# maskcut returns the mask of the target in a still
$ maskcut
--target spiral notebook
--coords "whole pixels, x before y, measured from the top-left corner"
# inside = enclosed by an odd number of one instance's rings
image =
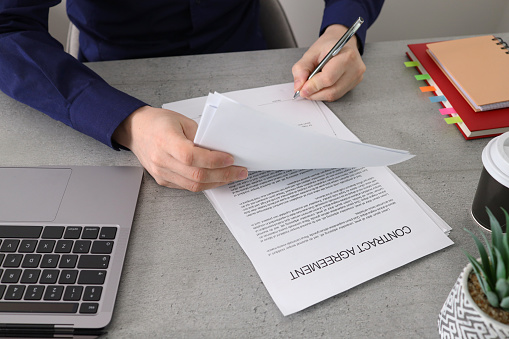
[[[432,102],[440,102],[440,106],[444,108],[454,109],[455,113],[444,113],[453,118],[460,118],[461,121],[454,123],[459,130],[467,140],[470,139],[495,136],[509,131],[509,108],[504,108],[481,112],[476,112],[458,90],[437,65],[427,51],[429,43],[408,44],[409,49],[406,53],[409,59],[419,64],[415,68],[420,74],[415,77],[426,81],[428,86],[433,88],[434,96],[429,97]]]
[[[429,54],[445,74],[476,112],[485,111],[509,107],[509,53],[507,44],[502,40],[491,35],[445,41],[427,44]]]

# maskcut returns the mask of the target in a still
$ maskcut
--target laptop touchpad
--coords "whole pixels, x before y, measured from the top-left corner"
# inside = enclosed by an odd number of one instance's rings
[[[72,170],[67,168],[0,168],[0,221],[17,222],[49,222],[55,219],[71,174]]]

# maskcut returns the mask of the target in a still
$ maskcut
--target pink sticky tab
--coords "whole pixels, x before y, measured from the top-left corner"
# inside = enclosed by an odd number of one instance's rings
[[[441,108],[443,109],[439,109],[440,113],[443,115],[447,115],[456,114],[456,112],[454,108]]]
[[[427,92],[436,91],[436,89],[432,86],[422,86],[424,87],[420,87],[420,90],[423,92]]]

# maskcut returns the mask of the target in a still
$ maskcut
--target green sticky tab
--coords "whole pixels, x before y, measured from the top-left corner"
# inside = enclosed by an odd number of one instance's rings
[[[418,74],[420,75],[415,75],[415,79],[418,80],[427,80],[431,79],[430,75],[428,74]]]
[[[417,61],[408,61],[410,62],[406,62],[404,63],[406,67],[415,67],[420,66],[420,63]]]

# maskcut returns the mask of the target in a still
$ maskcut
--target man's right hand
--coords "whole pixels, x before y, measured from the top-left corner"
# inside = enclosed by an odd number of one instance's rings
[[[245,167],[233,166],[234,158],[225,152],[213,151],[195,146],[193,142],[197,128],[196,122],[176,112],[169,110],[144,106],[135,111],[118,126],[113,135],[113,140],[119,144],[128,148],[136,155],[144,168],[151,174],[158,184],[169,187],[185,189],[195,192],[217,187],[235,181],[245,179],[249,173]]]

